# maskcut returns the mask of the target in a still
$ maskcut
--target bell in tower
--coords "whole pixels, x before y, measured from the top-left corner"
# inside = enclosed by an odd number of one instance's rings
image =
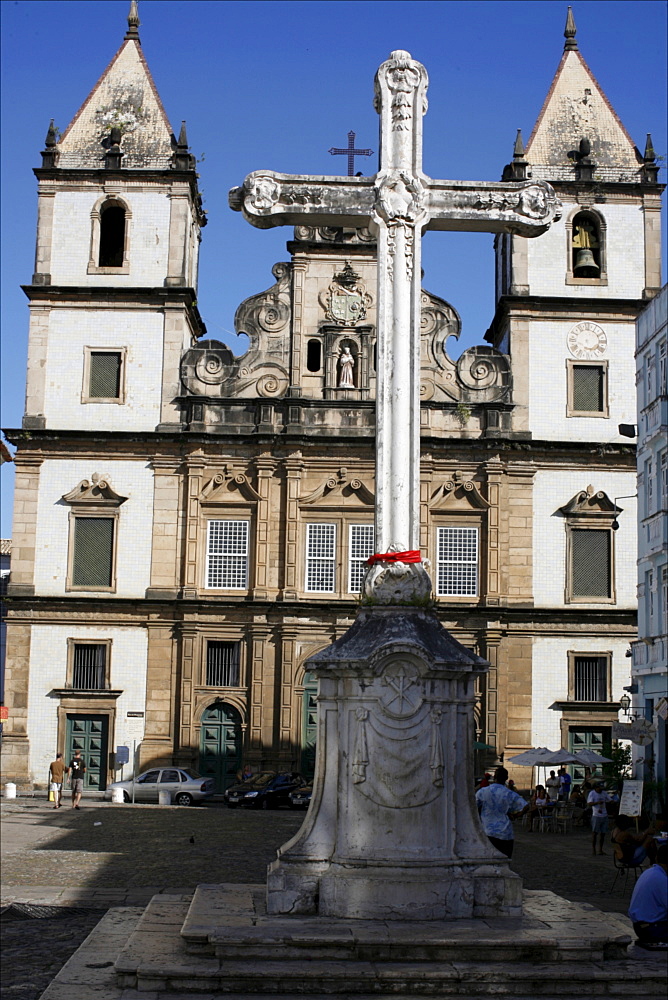
[[[595,222],[587,216],[580,214],[574,219],[572,245],[574,257],[573,264],[573,275],[582,278],[596,278],[600,276],[600,265],[597,258],[600,247],[600,243]]]

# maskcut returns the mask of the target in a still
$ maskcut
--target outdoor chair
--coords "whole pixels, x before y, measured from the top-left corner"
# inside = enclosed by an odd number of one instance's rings
[[[555,809],[542,809],[539,814],[539,829],[541,833],[546,832],[554,832],[556,828],[555,821]]]
[[[610,892],[614,890],[617,880],[624,876],[624,884],[621,892],[626,891],[630,871],[633,871],[636,883],[640,874],[638,874],[642,869],[642,862],[635,863],[622,861],[613,854],[613,863],[615,870],[615,875]]]
[[[558,807],[555,817],[556,828],[558,832],[567,833],[572,829],[573,825],[574,806],[571,804],[565,803],[560,807]]]

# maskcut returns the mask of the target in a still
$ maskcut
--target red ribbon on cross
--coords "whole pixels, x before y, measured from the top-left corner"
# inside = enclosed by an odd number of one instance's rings
[[[373,554],[367,561],[367,565],[371,566],[378,562],[391,562],[418,563],[422,561],[419,549],[400,552],[392,552],[381,554]]]

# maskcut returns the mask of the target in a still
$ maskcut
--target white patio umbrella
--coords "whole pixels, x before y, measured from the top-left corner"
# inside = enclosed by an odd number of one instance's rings
[[[562,748],[540,762],[541,764],[550,765],[574,764],[581,763],[581,758],[575,753]]]
[[[588,766],[612,762],[612,760],[594,751],[588,749],[584,749],[574,753],[574,763],[577,763]]]
[[[535,766],[543,764],[554,752],[545,747],[533,748],[508,759],[510,763],[522,766]]]

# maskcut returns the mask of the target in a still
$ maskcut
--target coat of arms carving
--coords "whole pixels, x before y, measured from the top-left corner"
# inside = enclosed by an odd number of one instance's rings
[[[342,271],[335,275],[326,293],[321,296],[321,303],[328,319],[341,326],[346,327],[352,326],[366,318],[367,309],[371,302],[371,298],[359,276],[347,261]]]

